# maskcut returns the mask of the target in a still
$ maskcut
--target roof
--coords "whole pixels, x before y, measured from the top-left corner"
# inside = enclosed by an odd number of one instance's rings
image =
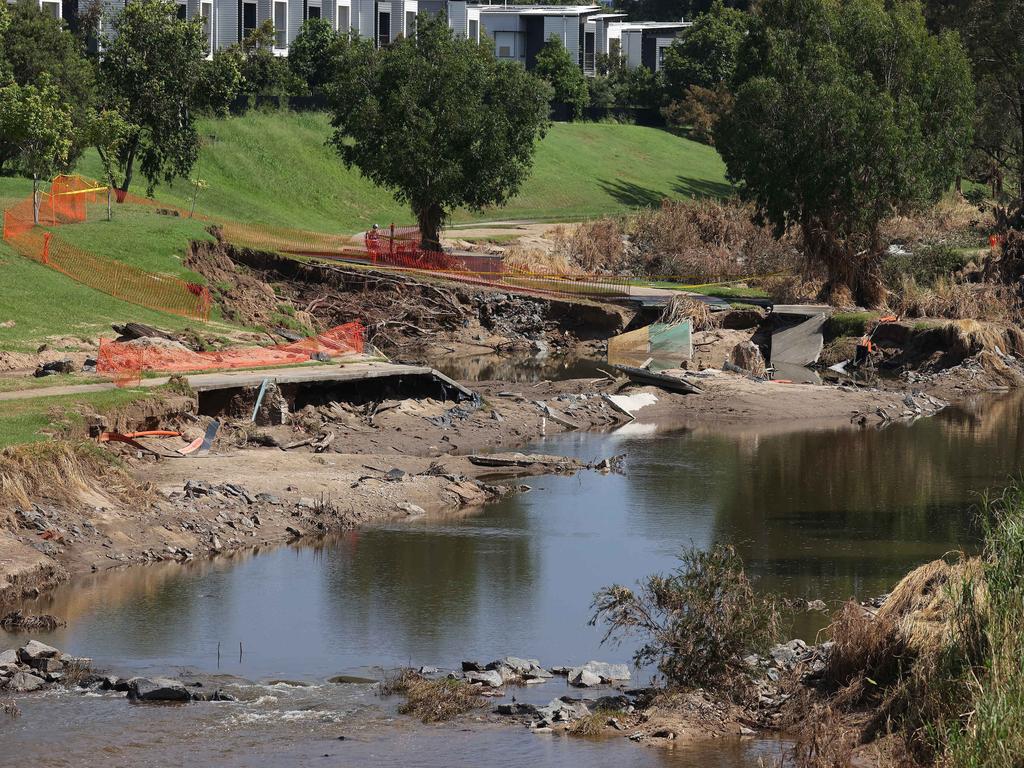
[[[525,5],[503,4],[479,5],[480,13],[515,13],[526,16],[577,16],[597,14],[601,11],[601,7],[594,5]]]
[[[624,22],[615,24],[616,28],[622,31],[664,30],[682,30],[693,26],[693,22],[682,21],[678,22],[659,22],[642,21],[638,22]]]

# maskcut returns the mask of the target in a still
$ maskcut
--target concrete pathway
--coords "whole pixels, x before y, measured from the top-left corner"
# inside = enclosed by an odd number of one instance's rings
[[[431,375],[471,397],[472,392],[438,371],[426,366],[413,366],[382,362],[354,362],[340,365],[311,365],[259,370],[243,370],[189,375],[185,377],[194,391],[199,392],[221,389],[256,387],[265,379],[278,384],[344,382],[375,379],[396,376],[410,376]],[[102,383],[44,387],[0,393],[0,402],[66,395],[78,395],[115,389],[116,385],[111,382]],[[138,386],[142,388],[153,388],[166,384],[170,377],[144,378]]]

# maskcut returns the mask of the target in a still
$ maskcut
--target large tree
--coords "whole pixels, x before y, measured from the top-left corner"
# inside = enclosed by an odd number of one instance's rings
[[[22,86],[31,85],[41,87],[45,81],[57,88],[62,99],[70,107],[75,130],[73,134],[69,160],[72,164],[88,144],[88,131],[95,99],[95,76],[93,62],[85,57],[81,41],[68,30],[62,21],[43,11],[31,0],[21,0],[11,7],[9,21],[2,33],[2,49],[13,80]],[[16,147],[4,137],[0,137],[0,168],[18,152]]]
[[[113,34],[105,38],[101,64],[103,108],[120,112],[125,133],[116,144],[120,149],[112,156],[105,150],[114,143],[109,136],[97,142],[110,182],[123,194],[129,189],[137,163],[148,182],[147,194],[162,180],[170,183],[174,178],[188,176],[198,156],[199,138],[195,125],[196,90],[205,46],[200,20],[178,20],[175,0],[133,0],[113,19]]]
[[[293,73],[308,86],[311,92],[320,92],[328,80],[330,50],[336,36],[331,24],[328,20],[320,18],[306,20],[289,47],[287,61]]]
[[[68,168],[73,141],[74,127],[71,107],[65,103],[59,89],[45,81],[39,88],[33,85],[21,86],[14,82],[0,88],[0,134],[16,148],[13,160],[17,171],[33,180],[33,215],[35,223],[39,223],[39,183]]]
[[[553,90],[555,100],[568,105],[573,119],[579,119],[589,101],[589,94],[586,79],[578,62],[574,61],[560,37],[552,35],[542,47],[536,57],[535,74],[550,84]]]
[[[1011,177],[1016,186],[1020,204],[1024,206],[1024,0],[972,0],[965,10],[962,28],[972,57],[979,98],[975,167],[990,167],[995,178]]]
[[[333,78],[328,88],[335,131],[332,140],[347,166],[358,168],[365,177],[392,190],[399,201],[408,202],[419,224],[423,248],[440,248],[440,229],[456,207],[475,209],[504,204],[519,188],[530,172],[536,144],[546,130],[550,88],[514,62],[498,62],[489,48],[452,34],[443,15],[433,18],[420,15],[416,37],[398,39],[389,47],[377,50],[371,40],[339,38],[333,46]]]
[[[895,213],[922,208],[934,202],[950,185],[961,168],[969,142],[973,94],[970,66],[956,34],[930,35],[917,0],[765,0],[739,53],[734,107],[717,126],[716,142],[742,195],[754,201],[760,213],[781,231],[793,224],[801,229],[806,256],[828,269],[827,294],[849,290],[858,302],[872,307],[882,301],[880,222]]]
[[[721,0],[716,0],[711,9],[698,17],[693,26],[676,39],[666,52],[662,68],[667,92],[672,99],[682,98],[690,87],[696,86],[707,89],[714,89],[728,85],[735,71],[738,52],[747,30],[749,14],[726,6]]]

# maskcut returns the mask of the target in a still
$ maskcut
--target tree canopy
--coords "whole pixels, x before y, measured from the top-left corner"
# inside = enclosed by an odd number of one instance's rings
[[[0,35],[4,64],[0,64],[0,69],[5,69],[13,81],[23,86],[32,85],[40,87],[48,83],[56,88],[61,99],[69,106],[75,130],[71,136],[72,142],[68,161],[73,163],[88,144],[90,122],[95,101],[95,74],[93,62],[85,57],[81,42],[67,29],[62,21],[41,10],[36,2],[21,0],[17,4],[3,9],[8,18]],[[17,151],[12,142],[0,137],[0,166],[11,159]]]
[[[400,38],[387,48],[376,49],[371,40],[339,38],[332,47],[332,79],[328,87],[334,133],[332,140],[345,163],[374,182],[392,190],[399,201],[408,202],[419,223],[423,246],[438,249],[440,228],[457,206],[478,210],[486,206],[501,205],[516,193],[530,172],[536,143],[546,130],[550,89],[516,63],[497,61],[492,52],[470,40],[453,36],[443,15],[431,19],[421,15],[415,38]]]
[[[687,89],[693,86],[709,89],[713,89],[728,85],[734,75],[739,47],[746,33],[749,17],[747,13],[725,6],[721,0],[715,0],[710,10],[697,18],[694,25],[673,42],[666,52],[662,68],[668,93],[675,98],[682,97]]]
[[[104,51],[100,66],[103,104],[105,111],[119,111],[121,119],[108,122],[107,127],[120,126],[124,133],[117,142],[109,135],[97,138],[97,145],[111,183],[123,192],[128,190],[137,162],[148,183],[148,194],[162,180],[170,183],[174,178],[188,175],[198,156],[199,139],[194,120],[196,92],[205,46],[200,20],[178,20],[175,0],[135,0],[124,7],[113,20],[113,34],[104,39]],[[112,155],[104,149],[117,145],[118,151]]]
[[[710,9],[716,0],[617,0],[615,6],[618,10],[628,13],[631,19],[650,21],[678,21],[683,19],[692,20]],[[752,5],[750,0],[726,0],[725,5],[747,11]]]
[[[737,66],[734,108],[719,123],[715,137],[732,180],[738,183],[742,195],[755,202],[760,214],[781,230],[793,224],[801,228],[806,256],[828,268],[827,292],[849,290],[858,302],[872,307],[881,300],[879,223],[894,212],[909,211],[933,203],[948,188],[961,168],[969,142],[973,95],[970,67],[961,42],[955,34],[934,35],[928,32],[919,2],[909,0],[766,0],[742,45]]]
[[[40,87],[10,83],[0,89],[0,132],[16,149],[14,160],[16,167],[21,174],[33,179],[33,211],[36,224],[39,219],[39,203],[38,186],[40,181],[66,169],[70,158],[74,128],[70,106],[65,103],[58,88],[48,83]]]
[[[554,93],[554,99],[569,106],[573,119],[579,119],[589,101],[589,95],[586,79],[579,65],[572,57],[559,36],[553,34],[536,55],[535,74],[550,84]]]
[[[330,22],[323,18],[314,18],[306,21],[289,47],[287,60],[292,72],[308,86],[311,91],[320,91],[328,80],[329,52],[336,36]]]

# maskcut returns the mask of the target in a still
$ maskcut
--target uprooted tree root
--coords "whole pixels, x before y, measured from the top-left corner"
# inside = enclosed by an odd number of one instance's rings
[[[97,495],[123,502],[139,499],[147,494],[116,462],[112,456],[91,443],[81,442],[53,441],[10,447],[0,452],[0,504],[8,508],[17,507],[29,508],[33,502],[42,500],[73,505],[86,495]],[[0,518],[0,524],[13,525],[13,519]]]
[[[400,694],[406,696],[406,701],[398,707],[399,713],[416,716],[426,723],[448,721],[461,714],[486,706],[486,701],[476,693],[470,685],[463,680],[447,678],[429,679],[410,669],[405,669],[393,677],[385,680],[380,687],[380,694],[386,696]]]

